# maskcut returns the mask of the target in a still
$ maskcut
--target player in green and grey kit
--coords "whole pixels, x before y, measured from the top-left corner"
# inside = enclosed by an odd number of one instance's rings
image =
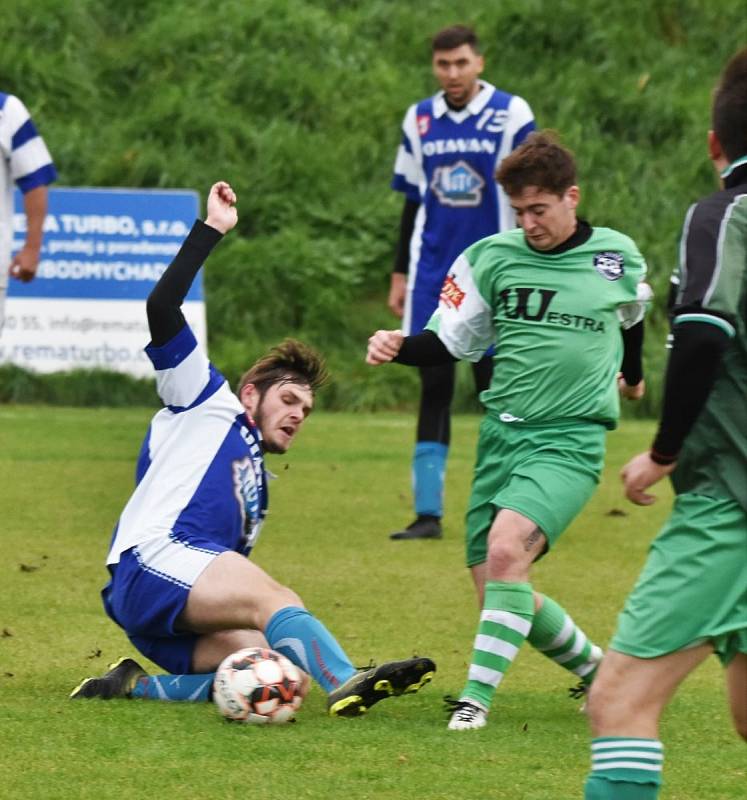
[[[482,423],[467,521],[467,559],[483,607],[466,687],[453,709],[449,729],[483,728],[495,690],[525,639],[590,684],[601,654],[553,599],[534,593],[528,576],[532,562],[551,547],[594,492],[603,464],[606,430],[615,427],[619,412],[618,390],[634,400],[644,392],[641,367],[642,317],[651,292],[644,282],[646,264],[632,240],[613,230],[592,227],[575,217],[579,196],[572,155],[546,134],[533,134],[502,163],[496,176],[508,195],[521,228],[489,237],[468,248],[455,262],[443,285],[440,303],[425,332],[405,339],[399,331],[378,331],[369,339],[368,362],[375,365],[391,361],[422,366],[458,359],[478,360],[491,342],[496,341],[492,386],[480,395],[487,412]]]
[[[747,741],[747,47],[729,61],[713,99],[713,129],[709,135],[709,155],[721,176],[723,189],[693,205],[686,216],[671,312],[673,334],[661,419],[651,450],[634,457],[622,471],[627,497],[644,506],[656,500],[646,489],[671,472],[676,498],[671,515],[653,543],[645,567],[620,616],[617,629],[588,700],[593,735],[592,768],[585,791],[586,800],[653,800],[658,797],[663,755],[658,729],[660,715],[683,679],[714,651],[724,664],[732,713],[738,733]]]

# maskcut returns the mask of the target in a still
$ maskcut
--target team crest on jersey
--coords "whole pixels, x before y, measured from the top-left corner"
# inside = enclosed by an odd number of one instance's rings
[[[624,258],[622,253],[614,251],[604,251],[595,254],[593,262],[595,269],[605,278],[610,281],[614,281],[620,279],[624,274]]]
[[[418,132],[421,138],[427,135],[430,129],[431,120],[431,116],[428,114],[424,114],[420,115],[417,115],[417,126]]]
[[[440,295],[440,301],[444,303],[447,307],[458,310],[464,300],[465,292],[457,285],[453,272],[446,277]]]
[[[453,207],[472,207],[480,205],[485,181],[467,162],[460,160],[454,164],[436,168],[430,186],[441,204]]]
[[[235,495],[238,500],[244,522],[244,531],[248,546],[252,544],[258,533],[261,520],[261,515],[259,487],[257,483],[257,467],[251,456],[233,462],[233,474]]]

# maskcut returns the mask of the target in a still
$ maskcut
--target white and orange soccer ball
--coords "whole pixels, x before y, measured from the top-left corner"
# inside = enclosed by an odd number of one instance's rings
[[[301,706],[302,672],[282,654],[267,648],[255,647],[240,650],[225,658],[216,671],[213,688],[213,699],[222,715],[228,719],[251,724],[276,724],[290,721]]]

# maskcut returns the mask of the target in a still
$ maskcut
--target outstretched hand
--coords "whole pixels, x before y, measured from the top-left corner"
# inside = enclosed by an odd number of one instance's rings
[[[398,354],[403,342],[404,336],[400,330],[378,330],[368,339],[368,347],[366,359],[366,363],[373,365],[380,365],[389,362]]]
[[[207,215],[205,223],[224,234],[230,230],[236,225],[238,217],[235,205],[237,199],[234,191],[227,182],[219,181],[212,186],[207,201]]]
[[[647,451],[636,456],[627,463],[621,472],[621,478],[623,482],[626,497],[632,502],[639,505],[650,505],[658,500],[655,495],[647,493],[647,489],[669,474],[674,470],[675,464],[661,465],[653,461]]]

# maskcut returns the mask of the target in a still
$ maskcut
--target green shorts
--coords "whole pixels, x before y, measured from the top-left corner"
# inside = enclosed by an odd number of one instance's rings
[[[717,654],[726,665],[737,652],[747,653],[747,514],[737,502],[729,498],[715,498],[694,494],[678,495],[670,517],[652,544],[643,570],[619,617],[617,631],[610,645],[614,650],[640,658],[658,657],[710,640]]]
[[[466,560],[469,567],[486,562],[488,532],[498,511],[503,508],[513,510],[532,520],[546,536],[550,548],[594,493],[603,466],[606,428],[600,424],[584,421],[542,426],[516,423],[505,423],[488,414],[481,423],[475,470],[466,518]]]

